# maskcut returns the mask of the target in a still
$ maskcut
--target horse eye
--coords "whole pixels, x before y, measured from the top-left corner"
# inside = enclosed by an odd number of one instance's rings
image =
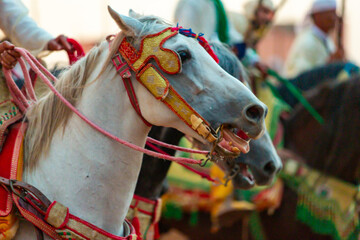
[[[182,63],[183,63],[188,60],[191,59],[191,54],[187,51],[183,50],[179,50],[181,51],[178,51],[178,53],[180,57]]]

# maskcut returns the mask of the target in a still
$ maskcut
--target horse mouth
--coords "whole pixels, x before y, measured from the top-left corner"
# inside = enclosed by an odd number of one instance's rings
[[[241,188],[250,188],[254,186],[255,185],[255,181],[254,177],[250,171],[248,165],[241,163],[238,164],[240,169],[239,174],[242,179],[240,179],[246,183],[242,185],[248,185]]]
[[[216,151],[221,153],[222,154],[230,156],[236,157],[240,155],[240,153],[248,153],[250,149],[249,142],[250,142],[250,138],[248,137],[246,133],[241,130],[237,130],[233,128],[224,127],[221,131],[221,139],[219,143],[218,143],[216,147]]]
[[[229,158],[225,163],[225,167],[227,174],[225,178],[227,181],[232,180],[233,185],[237,188],[240,189],[249,189],[255,186],[256,181],[249,167],[246,163],[234,163],[233,161],[229,161]]]

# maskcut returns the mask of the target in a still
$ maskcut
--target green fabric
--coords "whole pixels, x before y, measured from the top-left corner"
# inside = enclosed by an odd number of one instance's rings
[[[166,203],[162,212],[162,217],[167,218],[165,219],[170,219],[181,220],[183,214],[182,207],[176,204],[177,203],[170,202],[166,202]]]
[[[321,116],[310,104],[302,95],[301,91],[289,81],[283,78],[275,71],[271,69],[269,69],[268,72],[268,74],[276,79],[280,82],[285,85],[285,86],[297,99],[312,116],[321,124],[325,123],[324,122],[323,118]],[[280,96],[278,92],[273,93],[276,97],[280,97]],[[274,89],[275,88],[271,88],[272,92]]]
[[[275,103],[272,110],[273,112],[271,121],[270,125],[270,129],[268,129],[271,139],[274,139],[275,135],[276,135],[280,116],[280,114],[284,111],[290,112],[291,108],[282,98],[279,93],[276,87],[268,80],[264,81],[275,97],[276,98]],[[282,141],[279,145],[281,146],[275,146],[276,148],[281,147],[282,147],[283,143]]]
[[[260,220],[259,212],[254,211],[251,215],[250,218],[249,224],[251,235],[254,240],[265,240],[267,239]]]
[[[236,200],[240,200],[250,202],[248,203],[253,203],[253,198],[261,192],[267,189],[272,187],[276,181],[275,178],[274,180],[270,185],[264,186],[256,186],[250,189],[234,189],[234,195]]]
[[[279,124],[280,114],[285,111],[286,112],[290,112],[292,108],[284,101],[283,101],[278,92],[277,88],[271,83],[268,80],[264,83],[269,87],[271,91],[274,95],[276,99],[272,109],[272,118],[270,123],[270,127],[268,130],[271,139],[274,139],[277,133]],[[283,136],[280,142],[274,148],[279,149],[283,148],[284,142]]]
[[[296,192],[298,196],[298,202],[296,212],[297,219],[310,227],[315,233],[330,235],[336,240],[356,240],[360,231],[360,224],[356,210],[356,201],[353,197],[360,192],[357,187],[341,180],[331,177],[325,175],[293,160],[287,160],[284,165],[284,170],[280,175],[286,185]]]
[[[358,235],[360,232],[360,227],[359,225],[355,227],[354,231],[350,232],[349,236],[341,237],[339,234],[337,230],[336,226],[332,220],[328,219],[320,219],[313,213],[312,209],[305,205],[299,204],[298,205],[296,211],[297,218],[302,222],[307,225],[312,229],[312,231],[319,234],[330,235],[336,240],[358,240]]]
[[[225,43],[229,43],[230,38],[229,35],[229,29],[227,16],[223,5],[221,1],[222,0],[212,0],[213,3],[215,7],[217,20],[216,32],[218,33],[218,36],[221,42]]]
[[[190,214],[189,225],[192,226],[196,226],[198,223],[198,212],[197,210],[193,210],[193,212],[192,210]]]

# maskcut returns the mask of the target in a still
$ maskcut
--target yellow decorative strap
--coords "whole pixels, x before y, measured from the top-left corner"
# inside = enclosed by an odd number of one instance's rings
[[[202,118],[198,117],[194,114],[192,114],[190,119],[192,126],[193,129],[195,130],[202,136],[207,140],[210,142],[214,142],[217,138],[213,135],[207,126],[207,124],[205,124]]]
[[[64,227],[67,223],[69,219],[69,209],[61,204],[55,201],[49,206],[45,219],[47,222],[53,226],[58,229]]]
[[[156,99],[161,100],[165,99],[169,91],[169,87],[170,85],[167,79],[166,79],[154,68],[152,64],[148,64],[139,74],[138,79],[154,96]]]
[[[138,81],[152,93],[156,99],[163,101],[172,110],[189,126],[199,133],[203,138],[210,142],[214,142],[216,138],[211,132],[205,120],[189,105],[186,102],[170,85],[167,79],[162,76],[154,67],[152,64],[147,64],[144,68],[137,76]]]
[[[147,36],[142,40],[139,52],[136,52],[135,48],[132,47],[127,41],[125,37],[120,45],[119,50],[121,54],[129,64],[132,69],[136,72],[140,71],[148,62],[150,59],[154,59],[157,63],[162,71],[169,74],[174,74],[178,73],[181,69],[181,64],[177,53],[169,49],[163,48],[165,41],[179,33],[176,31],[172,31],[170,27],[160,32]]]
[[[100,240],[136,240],[137,237],[130,223],[125,220],[124,225],[124,231],[127,237],[119,237],[112,234],[108,233],[85,221],[70,214],[69,213],[69,209],[58,202],[54,201],[48,208],[46,212],[45,221],[54,227],[56,232],[61,238],[71,240],[99,239]]]

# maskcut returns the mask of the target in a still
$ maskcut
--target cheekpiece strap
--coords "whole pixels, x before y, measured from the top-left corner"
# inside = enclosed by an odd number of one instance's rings
[[[153,125],[147,121],[143,116],[133,87],[130,77],[131,77],[131,74],[129,66],[127,63],[122,61],[121,56],[118,52],[112,59],[112,61],[115,67],[117,72],[118,72],[122,79],[126,90],[130,101],[133,107],[136,112],[140,117],[146,126],[150,127]]]

